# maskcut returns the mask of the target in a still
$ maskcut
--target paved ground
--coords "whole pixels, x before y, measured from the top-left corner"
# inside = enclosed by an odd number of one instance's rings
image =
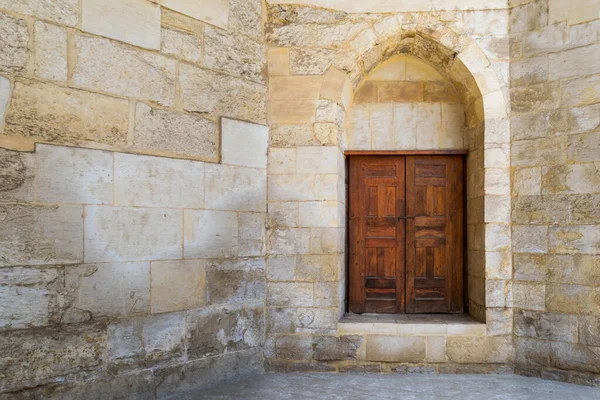
[[[532,399],[553,400],[600,399],[600,389],[580,386],[532,378],[508,375],[450,375],[344,374],[304,373],[300,374],[268,374],[214,388],[205,393],[200,397],[189,398],[215,400],[219,399],[250,400],[316,399],[323,400],[345,399],[352,400],[392,399],[413,400],[445,399],[474,400],[507,399],[514,400]]]

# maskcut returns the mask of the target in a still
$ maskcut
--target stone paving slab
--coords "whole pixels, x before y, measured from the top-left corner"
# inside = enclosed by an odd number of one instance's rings
[[[293,374],[268,374],[233,383],[231,382],[202,393],[188,395],[185,399],[206,399],[210,400],[239,399],[247,400],[328,399],[368,400],[375,399],[421,400],[436,399],[486,400],[497,399],[524,400],[534,399],[553,400],[600,399],[600,389],[513,375],[408,375],[358,373],[352,374],[308,373],[297,373]]]

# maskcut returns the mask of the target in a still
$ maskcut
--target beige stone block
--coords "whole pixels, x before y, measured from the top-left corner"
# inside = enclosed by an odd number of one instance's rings
[[[102,38],[86,36],[77,36],[75,40],[77,55],[72,77],[73,84],[78,87],[137,99],[153,101],[165,106],[174,105],[175,97],[176,62],[161,55],[140,51]]]
[[[549,69],[548,55],[544,55],[537,57],[524,59],[513,62],[510,66],[511,80],[511,84],[514,86],[525,86],[544,82],[548,80],[548,67]]]
[[[600,316],[600,305],[598,301],[598,296],[600,296],[600,289],[586,286],[570,285],[548,285],[546,289],[546,305],[547,311],[568,314],[589,315]]]
[[[560,93],[561,88],[559,82],[551,82],[547,83],[544,83],[519,87],[511,88],[511,103],[512,111],[516,113],[526,113],[538,111],[557,109],[561,98]]]
[[[487,336],[496,336],[511,335],[513,332],[513,309],[495,308],[490,308],[486,310],[486,318]]]
[[[589,163],[585,164],[574,164],[570,166],[566,172],[565,182],[567,190],[572,193],[597,193],[600,185],[599,163]]]
[[[421,142],[426,145],[427,139],[436,140],[431,136],[437,131],[427,132],[420,129],[421,118],[425,115],[425,111],[421,112],[421,107],[426,105],[420,104],[410,104],[394,104],[393,119],[396,149],[413,149],[417,148],[417,136],[423,136]]]
[[[229,4],[230,8],[229,19],[227,29],[234,32],[239,32],[249,37],[262,42],[264,39],[263,4],[258,1],[231,0]]]
[[[541,112],[534,114],[530,114],[519,116],[513,116],[511,119],[511,137],[513,141],[546,137],[551,130],[550,119],[551,112]]]
[[[167,27],[199,35],[201,35],[203,30],[204,24],[200,21],[180,13],[171,10],[163,7],[161,10],[161,23],[162,27]]]
[[[29,59],[29,51],[28,47],[29,37],[27,22],[23,19],[14,18],[8,15],[0,13],[0,38],[4,44],[0,50],[0,72],[13,74],[14,73],[24,73]]]
[[[266,170],[233,166],[214,164],[206,164],[205,169],[205,207],[208,209],[221,210],[266,212],[267,186],[267,174]]]
[[[127,101],[97,94],[40,83],[16,82],[14,89],[10,107],[6,114],[5,121],[4,133],[8,135],[15,135],[36,138],[40,140],[73,143],[88,141],[112,145],[125,145],[128,127],[129,106]]]
[[[289,54],[290,60],[290,71],[292,75],[323,75],[328,69],[336,58],[338,54],[337,50],[326,49],[304,48],[296,48],[292,47]]]
[[[532,281],[558,283],[568,283],[572,281],[573,270],[570,256],[566,255],[534,254],[515,254],[514,259],[515,279],[525,281]]]
[[[311,307],[313,304],[313,283],[292,282],[288,283],[283,282],[279,283],[269,283],[267,295],[267,306],[292,307]]]
[[[315,116],[317,105],[317,101],[313,100],[306,101],[278,100],[269,101],[269,120],[271,124],[288,125],[313,123],[315,120]]]
[[[513,358],[512,340],[511,336],[483,337],[456,336],[447,338],[447,354],[450,361],[458,363],[502,363],[511,362]]]
[[[347,141],[348,149],[355,150],[366,150],[371,149],[370,113],[369,106],[368,104],[359,104],[361,105],[354,104],[349,111],[348,116]],[[408,106],[408,104],[404,105],[401,106]]]
[[[452,83],[445,81],[432,81],[428,82],[424,82],[423,85],[424,95],[423,100],[426,102],[459,103],[460,101]]]
[[[485,179],[484,187],[484,191],[485,195],[499,195],[503,196],[510,193],[510,174],[509,169],[503,168],[486,168],[483,174]],[[474,174],[473,178],[477,177]]]
[[[270,136],[270,145],[273,147],[292,147],[314,145],[319,144],[314,141],[314,132],[313,125],[305,124],[303,125],[271,125]]]
[[[465,136],[466,127],[465,124],[465,115],[463,106],[459,104],[455,104],[441,103],[441,127],[439,141],[439,147],[442,149],[461,149],[467,147],[468,140]]]
[[[184,254],[185,258],[224,258],[237,256],[239,245],[238,222],[237,214],[235,212],[200,210],[184,210]]]
[[[296,174],[296,148],[276,148],[272,147],[269,149],[268,164],[268,171],[269,175],[282,174]]]
[[[569,32],[571,45],[574,47],[589,45],[596,43],[597,39],[597,33],[600,26],[600,21],[596,20],[594,21],[570,26]]]
[[[192,63],[199,64],[203,59],[203,48],[202,35],[195,32],[191,33],[173,29],[169,29],[163,28],[161,31],[161,42],[160,46],[161,52],[181,59]]]
[[[600,346],[600,318],[596,317],[580,317],[579,319],[580,339],[581,343],[592,346]]]
[[[0,0],[0,8],[6,9],[18,13],[36,17],[69,26],[74,26],[78,23],[79,9],[79,0],[21,0],[17,1],[9,0]]]
[[[34,197],[35,159],[35,154],[23,152],[19,152],[0,149],[0,176],[3,176],[0,180],[0,203],[5,202],[34,202]]]
[[[344,123],[346,114],[343,108],[337,103],[332,101],[326,100],[319,100],[317,103],[317,108],[315,118],[317,122],[335,123],[341,127]]]
[[[596,133],[592,133],[588,134],[569,136],[568,153],[568,160],[574,162],[600,162],[600,134]]]
[[[392,102],[387,104],[370,104],[370,120],[369,124],[371,132],[371,147],[375,150],[389,150],[394,149],[393,113],[393,106]]]
[[[294,281],[296,264],[296,256],[294,255],[290,256],[286,255],[280,255],[276,256],[272,256],[267,259],[267,280],[276,282],[279,281]]]
[[[201,3],[194,2],[186,0],[158,0],[162,6],[216,26],[226,29],[228,26],[230,7],[229,1],[225,0],[207,0]]]
[[[512,230],[512,249],[514,252],[529,253],[546,253],[548,250],[548,226],[524,225],[513,225]]]
[[[485,223],[509,223],[511,220],[511,201],[510,196],[485,195]]]
[[[181,258],[183,241],[182,236],[182,211],[173,209],[149,208],[135,208],[96,206],[86,206],[84,226],[85,234],[85,263],[124,261],[140,261],[162,259],[174,259]]]
[[[210,120],[192,114],[182,113],[152,108],[144,103],[138,103],[136,107],[136,116],[133,137],[133,145],[136,149],[156,153],[160,153],[182,157],[189,157],[213,162],[219,159],[218,149],[219,145],[219,137],[217,124]]]
[[[560,23],[558,24],[550,24],[545,26],[538,30],[524,33],[514,38],[512,42],[516,45],[520,45],[522,53],[531,56],[552,52],[558,52],[564,50],[568,43],[569,38],[568,31],[568,25],[565,23]]]
[[[269,95],[271,100],[315,100],[319,99],[322,81],[322,77],[304,76],[296,76],[292,77],[275,77],[270,80]]]
[[[37,145],[36,150],[36,163],[37,167],[36,186],[36,199],[41,202],[56,203],[113,204],[113,154],[109,152],[68,147]]]
[[[593,45],[569,50],[554,54],[549,54],[549,79],[554,80],[590,75],[600,73],[600,68],[596,60],[600,45]]]
[[[583,224],[589,223],[594,224],[600,223],[600,194],[594,194],[592,195],[581,195],[573,196],[572,201],[569,205],[570,207],[570,223]]]
[[[442,81],[446,79],[432,66],[426,62],[419,58],[411,56],[405,57],[405,79],[409,81]]]
[[[338,181],[339,176],[336,174],[324,174],[316,175],[303,174],[299,175],[271,175],[268,179],[268,188],[269,200],[276,201],[334,201],[338,200],[339,193],[338,192],[340,183]]]
[[[11,92],[11,85],[8,79],[4,77],[0,77],[0,125],[4,121],[4,117],[7,106],[10,98]]]
[[[82,0],[82,31],[114,39],[141,47],[159,50],[160,46],[161,13],[159,5],[146,0]]]
[[[442,363],[447,362],[446,349],[446,337],[442,336],[426,336],[426,343],[427,355],[425,361],[431,363]]]
[[[264,255],[264,251],[266,247],[266,235],[265,231],[266,219],[266,213],[238,213],[239,235],[239,249],[238,256],[243,257],[259,257]]]
[[[520,309],[545,311],[545,285],[541,284],[514,282],[512,286],[513,298],[513,306]]]
[[[575,254],[579,253],[588,254],[595,254],[600,252],[600,232],[595,225],[582,225],[580,226],[551,226],[549,233],[549,251],[552,253],[558,253]]]
[[[221,121],[221,127],[222,133],[221,138],[222,142],[221,146],[222,150],[222,163],[225,164],[265,169],[267,168],[267,153],[269,134],[269,128],[266,126],[223,118]]]
[[[53,25],[37,21],[34,26],[34,72],[36,76],[46,79],[57,81],[67,81],[67,33],[66,29]]]
[[[561,109],[554,112],[550,115],[550,122],[552,130],[558,134],[569,134],[571,135],[596,130],[600,125],[600,104],[593,105],[569,109]]]
[[[420,150],[439,149],[440,129],[442,124],[441,119],[441,105],[438,103],[422,103],[416,105],[417,111],[417,123],[416,148]]]
[[[577,254],[572,256],[573,262],[573,282],[581,285],[596,286],[596,287],[600,286],[600,255],[581,255]]]
[[[396,102],[423,102],[423,82],[418,82],[398,81],[396,82],[379,82],[377,85],[378,101],[379,103]]]
[[[380,64],[367,75],[366,79],[372,81],[402,81],[406,80],[406,67],[407,59],[412,57],[397,55]],[[421,72],[420,68],[416,67],[418,61],[413,61],[415,68],[413,68],[413,73],[417,74]],[[415,79],[410,79],[417,81],[422,79],[417,78]]]
[[[286,48],[268,48],[268,70],[270,76],[286,76],[290,75],[290,49]]]
[[[200,307],[206,305],[206,268],[205,261],[201,260],[186,260],[184,261],[155,261],[151,263],[150,271],[151,281],[151,292],[150,305],[152,313],[158,313],[185,310]]]
[[[556,137],[552,138],[543,138],[531,140],[527,140],[512,142],[511,159],[512,166],[532,166],[566,164],[567,152],[567,145],[568,139],[565,137]]]
[[[355,92],[353,98],[354,104],[373,103],[378,103],[378,95],[377,82],[369,81],[368,80],[363,82]]]
[[[484,36],[505,35],[508,33],[509,27],[509,12],[506,8],[502,10],[465,11],[463,15],[465,26],[472,31],[474,35]]]
[[[596,75],[564,81],[561,86],[561,105],[564,107],[574,107],[587,105],[597,103],[600,101],[600,76]]]
[[[314,135],[315,140],[319,143],[324,146],[331,145],[336,145],[342,142],[341,139],[342,132],[340,128],[337,124],[333,123],[324,123],[320,122],[313,125]]]
[[[528,195],[541,195],[541,168],[537,167],[533,167],[531,168],[517,168],[514,173],[513,180],[513,188],[514,194],[519,196]]]
[[[12,205],[0,205],[0,218],[2,222],[0,232],[0,253],[4,255],[0,261],[0,266],[26,265],[75,264],[83,262],[83,228],[82,207],[73,205],[51,206],[44,207],[40,206]]]
[[[149,207],[199,208],[204,207],[204,163],[199,162],[126,154],[114,153],[114,174],[115,205],[122,206]]]
[[[563,21],[567,21],[570,26],[598,18],[598,13],[593,11],[597,9],[598,5],[596,0],[576,0],[572,1],[564,0],[549,0],[549,23],[555,23]]]
[[[297,281],[322,282],[334,282],[338,280],[343,268],[342,263],[342,256],[335,254],[331,255],[298,255],[295,272],[295,277]]]
[[[339,103],[347,110],[352,99],[352,94],[353,90],[352,85],[346,74],[342,71],[336,68],[329,68],[325,74],[321,89],[320,98],[323,99],[333,101]]]
[[[65,271],[65,284],[68,294],[73,299],[71,305],[79,311],[89,313],[93,318],[104,317],[110,317],[129,316],[137,314],[147,314],[150,310],[150,264],[146,262],[133,262],[129,263],[90,264],[78,266],[67,267]]]
[[[251,82],[226,75],[182,64],[179,75],[182,92],[181,96],[183,108],[188,111],[203,113],[207,113],[213,116],[221,116],[264,124],[266,120],[267,104],[266,105],[267,93],[266,87],[260,84]]]
[[[299,203],[299,226],[304,227],[334,227],[343,226],[342,214],[340,211],[344,209],[336,202],[331,201],[327,202],[303,202]]]
[[[338,173],[338,157],[339,149],[335,146],[323,146],[319,147],[297,147],[296,171],[300,174],[313,174],[317,173],[324,174],[333,174]]]
[[[374,336],[367,336],[367,342],[366,353],[367,361],[394,362],[423,362],[426,357],[426,337],[414,336]]]
[[[484,284],[485,286],[485,305],[488,307],[494,307],[499,308],[512,307],[513,298],[512,287],[512,282],[504,280],[498,280],[486,279]],[[478,300],[475,296],[473,299]]]
[[[486,224],[485,229],[485,244],[486,250],[491,251],[498,251],[508,249],[510,248],[510,225],[506,224],[501,224],[496,223],[492,224]]]
[[[310,253],[315,254],[320,254],[343,253],[345,249],[345,228],[311,228],[310,235]],[[338,211],[344,209],[340,207]]]
[[[273,228],[282,227],[298,227],[299,219],[299,203],[295,202],[272,202],[270,201],[268,205],[270,226]]]
[[[269,250],[270,254],[305,254],[308,252],[310,244],[310,229],[306,228],[277,228],[270,232],[269,243]]]

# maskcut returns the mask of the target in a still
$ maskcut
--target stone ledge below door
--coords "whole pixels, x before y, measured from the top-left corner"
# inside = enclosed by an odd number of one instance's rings
[[[419,336],[426,335],[461,336],[486,336],[486,324],[478,321],[466,314],[449,315],[389,314],[347,314],[338,322],[338,335],[415,335]]]

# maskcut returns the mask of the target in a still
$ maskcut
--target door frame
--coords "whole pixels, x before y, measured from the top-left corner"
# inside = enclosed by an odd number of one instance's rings
[[[346,257],[345,261],[346,281],[345,312],[349,313],[350,267],[350,263],[349,250],[350,246],[349,223],[349,213],[350,209],[349,200],[350,185],[349,168],[349,157],[366,156],[436,156],[451,155],[463,157],[463,216],[463,313],[469,313],[468,290],[468,269],[467,224],[467,180],[467,158],[469,154],[469,149],[449,149],[447,150],[348,150],[344,151],[345,160],[345,195],[346,193],[345,250]]]

